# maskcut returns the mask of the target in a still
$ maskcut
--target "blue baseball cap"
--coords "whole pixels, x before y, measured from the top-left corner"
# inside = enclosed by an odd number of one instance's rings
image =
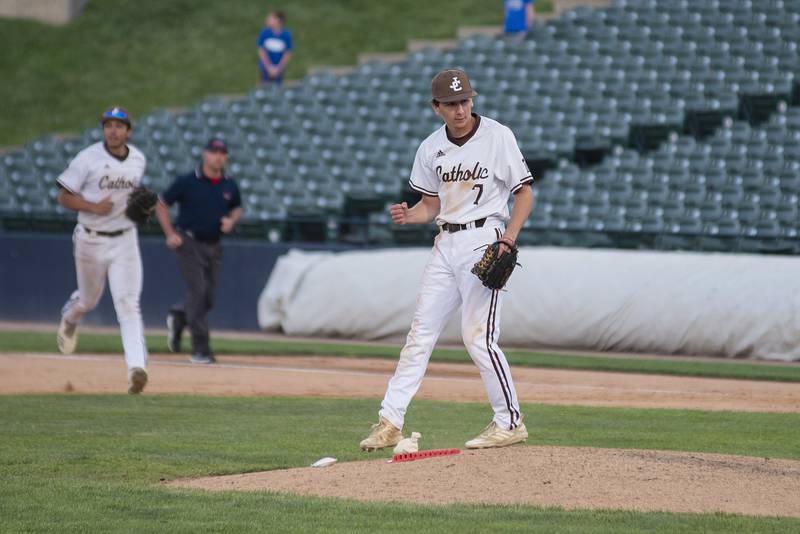
[[[218,151],[223,152],[227,154],[228,152],[228,148],[226,143],[223,139],[217,138],[211,138],[207,143],[204,149],[211,152]]]
[[[107,109],[102,113],[100,122],[103,124],[110,120],[117,120],[124,123],[130,128],[132,124],[131,121],[130,115],[126,109],[118,106],[114,106]]]

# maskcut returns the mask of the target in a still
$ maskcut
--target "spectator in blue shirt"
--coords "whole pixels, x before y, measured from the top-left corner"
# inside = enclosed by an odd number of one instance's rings
[[[285,15],[282,11],[274,10],[268,13],[266,20],[266,26],[259,35],[257,42],[259,61],[260,83],[265,84],[273,83],[279,86],[282,82],[285,70],[291,58],[293,45],[291,34],[285,27]]]
[[[506,35],[517,35],[524,36],[531,26],[534,18],[534,0],[504,0],[504,9],[505,13],[504,24],[504,31]]]

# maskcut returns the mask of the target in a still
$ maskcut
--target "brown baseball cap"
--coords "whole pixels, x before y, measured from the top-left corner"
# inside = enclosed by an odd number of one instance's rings
[[[431,85],[432,98],[436,101],[441,102],[453,102],[462,100],[473,97],[479,94],[472,89],[468,76],[463,70],[457,69],[449,69],[439,72],[433,79]]]

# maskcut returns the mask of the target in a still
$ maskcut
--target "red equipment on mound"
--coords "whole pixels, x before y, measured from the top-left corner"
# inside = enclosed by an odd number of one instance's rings
[[[455,448],[453,449],[445,449],[429,450],[410,453],[395,454],[389,463],[412,461],[423,459],[452,455],[456,455],[461,453],[460,449]]]

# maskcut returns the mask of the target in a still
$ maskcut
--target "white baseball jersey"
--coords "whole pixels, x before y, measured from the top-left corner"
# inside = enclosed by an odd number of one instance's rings
[[[504,222],[509,219],[508,201],[510,193],[515,193],[525,184],[532,183],[533,179],[513,133],[509,128],[492,119],[480,115],[477,129],[471,138],[461,147],[449,140],[444,124],[423,141],[417,151],[409,184],[416,191],[429,196],[439,196],[441,203],[441,210],[435,221],[440,225],[444,223],[463,224],[481,219],[494,217]]]
[[[97,202],[110,195],[114,206],[108,215],[99,215],[83,211],[78,213],[78,222],[91,230],[108,231],[112,232],[131,228],[135,225],[124,214],[129,193],[138,186],[144,174],[146,163],[146,158],[143,153],[128,143],[129,153],[123,161],[109,153],[101,141],[86,148],[77,154],[68,167],[57,179],[58,183],[68,191],[81,197],[90,202]]]

